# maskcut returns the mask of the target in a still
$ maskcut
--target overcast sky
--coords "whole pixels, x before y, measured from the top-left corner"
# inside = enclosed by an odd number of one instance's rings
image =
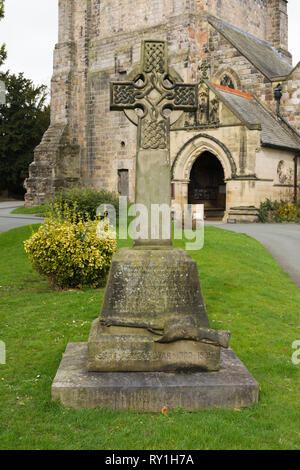
[[[7,46],[8,58],[2,68],[2,70],[9,70],[14,73],[24,72],[26,78],[30,78],[37,84],[45,83],[49,86],[52,73],[52,66],[53,50],[57,40],[58,18],[58,0],[5,0],[5,17],[0,23],[0,43],[5,42]],[[300,43],[299,39],[300,9],[300,0],[289,0],[289,49],[293,56],[293,60],[294,66],[300,59]]]

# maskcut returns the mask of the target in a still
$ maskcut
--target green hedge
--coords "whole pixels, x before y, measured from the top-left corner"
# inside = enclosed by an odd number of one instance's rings
[[[50,202],[50,204],[57,204],[62,207],[67,205],[71,211],[76,207],[77,214],[82,217],[90,217],[93,221],[96,217],[96,212],[99,205],[104,204],[115,206],[116,214],[118,217],[119,207],[119,198],[117,194],[104,190],[98,190],[91,187],[85,187],[75,186],[64,189],[58,192]]]

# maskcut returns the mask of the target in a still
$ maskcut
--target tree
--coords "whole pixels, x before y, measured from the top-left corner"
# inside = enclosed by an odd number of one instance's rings
[[[40,142],[44,133],[48,127],[50,122],[50,106],[46,104],[47,94],[47,88],[45,85],[35,86],[31,80],[25,78],[23,74],[15,75],[7,72],[0,74],[0,80],[4,81],[6,88],[6,105],[0,105],[0,191],[8,190],[11,195],[23,195],[25,191],[23,186],[24,180],[28,175],[28,169],[29,165],[34,159],[33,153],[34,149]]]
[[[5,48],[5,46],[4,44],[0,46],[0,66],[2,65],[5,60],[7,56]],[[4,0],[0,0],[0,21],[4,16]]]

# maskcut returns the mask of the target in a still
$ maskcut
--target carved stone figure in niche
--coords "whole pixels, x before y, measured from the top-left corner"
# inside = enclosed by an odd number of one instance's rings
[[[233,89],[235,89],[234,83],[233,82],[230,76],[226,75],[225,74],[220,83],[223,86]]]
[[[198,110],[197,117],[198,122],[200,125],[207,124],[208,122],[208,110],[209,106],[208,91],[207,87],[204,83],[200,81],[199,87],[198,102]]]
[[[199,102],[199,110],[198,114],[199,124],[203,124],[207,123],[208,119],[207,118],[207,112],[208,108],[207,97],[203,96],[201,96]]]
[[[210,123],[215,124],[219,124],[219,102],[218,100],[214,98],[211,102],[209,119]]]

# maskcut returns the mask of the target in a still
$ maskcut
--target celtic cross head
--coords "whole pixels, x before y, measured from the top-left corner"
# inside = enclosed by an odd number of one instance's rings
[[[191,112],[196,110],[198,97],[197,89],[197,85],[180,83],[177,77],[168,68],[167,41],[151,40],[142,41],[141,56],[141,63],[135,76],[132,81],[114,82],[111,83],[111,99],[110,110],[136,110],[138,117],[139,136],[138,143],[144,149],[167,148],[168,144],[170,122],[169,118],[171,112],[179,110]]]

